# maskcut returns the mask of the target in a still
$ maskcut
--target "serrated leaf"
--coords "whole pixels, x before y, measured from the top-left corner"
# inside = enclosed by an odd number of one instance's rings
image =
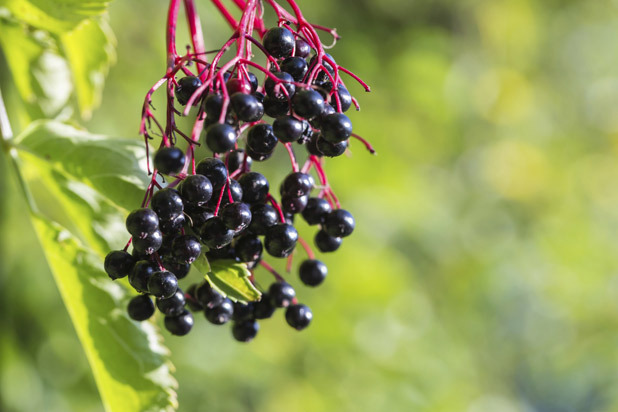
[[[261,293],[253,284],[249,278],[251,274],[248,269],[246,264],[236,262],[232,260],[217,260],[208,264],[203,254],[194,264],[202,273],[205,273],[205,278],[220,292],[232,300],[244,302],[255,301],[261,297]]]
[[[62,35],[60,40],[72,74],[73,82],[78,105],[82,118],[89,119],[93,111],[100,103],[105,78],[109,70],[110,65],[115,62],[115,39],[106,19],[86,19],[74,29]]]
[[[4,7],[12,12],[17,18],[31,26],[58,34],[71,30],[86,18],[98,15],[106,11],[110,0],[4,0],[0,0],[0,8]]]
[[[59,122],[51,121],[40,121],[34,123],[15,139],[15,144],[18,149],[32,154],[48,162],[58,171],[89,186],[118,206],[126,210],[131,210],[139,207],[149,180],[146,174],[146,155],[143,143],[127,139],[113,139],[89,133]]]
[[[175,390],[177,384],[171,375],[171,365],[166,359],[168,353],[152,324],[148,322],[136,322],[128,318],[125,309],[129,293],[118,284],[110,281],[101,268],[101,258],[82,247],[69,231],[40,216],[34,215],[33,222],[52,272],[79,338],[85,351],[106,410],[110,412],[161,411],[173,411],[177,406]]]

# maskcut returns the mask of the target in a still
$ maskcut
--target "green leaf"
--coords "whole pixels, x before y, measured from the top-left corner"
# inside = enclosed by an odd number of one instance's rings
[[[221,293],[234,301],[246,302],[260,300],[261,293],[252,283],[249,278],[251,274],[244,263],[238,263],[232,260],[216,260],[209,264],[203,254],[193,265],[203,273],[206,273],[205,278]]]
[[[103,271],[100,257],[82,247],[69,231],[43,217],[34,215],[33,222],[64,302],[87,356],[105,407],[107,412],[172,411],[178,406],[174,389],[177,385],[170,372],[172,366],[166,359],[168,352],[152,324],[148,322],[136,322],[127,317],[125,308],[129,297],[127,291],[118,284],[111,281]]]
[[[105,0],[0,0],[0,8],[4,7],[10,11],[15,17],[31,26],[58,34],[71,30],[86,18],[99,15],[106,11],[109,1]]]
[[[111,65],[115,62],[115,39],[106,19],[87,19],[73,30],[62,35],[60,40],[72,74],[74,87],[78,105],[82,118],[87,119],[91,117],[92,112],[100,103],[105,78]]]
[[[114,204],[126,210],[132,210],[140,205],[149,180],[146,174],[146,155],[143,143],[127,139],[113,139],[93,134],[59,122],[51,121],[40,121],[34,123],[15,139],[15,145],[19,150],[27,152],[47,161],[57,171],[88,186],[107,198]]]

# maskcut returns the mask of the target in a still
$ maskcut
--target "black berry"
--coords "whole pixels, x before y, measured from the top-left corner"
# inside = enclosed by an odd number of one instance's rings
[[[201,174],[194,174],[186,177],[182,183],[180,189],[181,196],[184,202],[200,206],[209,201],[213,193],[213,186],[210,180],[205,176]]]
[[[157,298],[156,303],[157,308],[165,315],[177,316],[183,313],[185,304],[186,303],[185,296],[182,290],[178,289],[171,297],[167,298]]]
[[[330,212],[327,216],[324,223],[324,229],[330,236],[337,237],[345,237],[350,235],[353,231],[355,227],[355,221],[351,213],[342,209],[338,209]]]
[[[153,295],[159,298],[168,298],[174,295],[178,288],[178,281],[176,277],[173,273],[166,271],[157,271],[149,278],[148,283],[148,292]]]
[[[158,230],[148,234],[144,237],[133,237],[132,243],[134,250],[138,252],[146,255],[150,255],[157,251],[161,247],[163,239],[163,236],[161,231]]]
[[[205,313],[206,319],[210,322],[216,325],[221,325],[226,323],[232,319],[233,313],[233,304],[231,300],[225,297],[221,303],[215,306],[206,308]]]
[[[352,124],[349,118],[345,114],[339,113],[333,113],[321,118],[321,124],[322,138],[331,143],[338,143],[344,141],[350,137],[352,133]]]
[[[296,88],[294,84],[293,85],[294,79],[290,74],[283,72],[273,72],[272,75],[280,80],[278,83],[269,76],[266,78],[265,83],[264,89],[267,96],[274,99],[283,101],[287,102],[295,94]],[[285,88],[285,92],[281,90]]]
[[[276,307],[286,307],[290,305],[295,296],[295,291],[291,285],[285,282],[275,282],[269,287],[268,294],[272,304]]]
[[[342,240],[340,237],[333,237],[323,230],[319,230],[316,234],[314,239],[316,247],[322,252],[326,253],[329,252],[333,252],[337,250],[341,246]]]
[[[301,304],[295,304],[291,305],[286,309],[285,316],[287,323],[292,327],[298,330],[305,329],[311,323],[313,316],[310,308],[305,305]]]
[[[209,149],[215,153],[223,153],[234,148],[234,145],[236,141],[236,133],[235,128],[227,124],[215,123],[207,128],[205,131],[205,141]]]
[[[198,302],[201,304],[203,308],[209,308],[214,307],[219,305],[223,302],[224,298],[221,294],[214,289],[208,282],[204,282],[196,288],[195,292],[195,296]]]
[[[255,96],[238,92],[233,94],[230,99],[230,104],[234,112],[239,120],[247,122],[255,122],[261,119],[264,114],[264,106],[259,102]]]
[[[275,257],[286,257],[292,252],[298,239],[298,233],[292,225],[285,223],[277,224],[267,229],[264,241],[265,248],[269,254]]]
[[[306,222],[310,225],[322,224],[328,214],[332,209],[330,205],[326,199],[313,197],[309,198],[306,206],[302,212],[302,215]]]
[[[288,73],[292,76],[294,80],[298,82],[302,81],[304,77],[308,70],[308,66],[306,60],[301,57],[294,56],[286,58],[280,65],[282,71]]]
[[[260,205],[255,205],[251,207],[252,216],[252,220],[249,226],[249,231],[257,235],[265,235],[268,229],[277,223],[279,219],[279,217],[275,209],[271,205],[265,204]]]
[[[164,324],[166,329],[172,334],[178,336],[183,336],[189,333],[192,328],[194,324],[194,320],[193,316],[189,311],[185,310],[180,315],[176,316],[166,316],[164,320]]]
[[[314,287],[317,286],[323,282],[328,273],[327,266],[322,262],[318,260],[314,259],[307,259],[300,264],[299,271],[299,277],[303,284]]]
[[[248,204],[241,202],[236,202],[224,206],[221,210],[220,215],[225,225],[230,229],[237,233],[247,228],[251,221],[251,212]]]
[[[224,163],[220,159],[214,158],[206,158],[198,163],[196,167],[196,173],[202,175],[206,176],[210,181],[215,191],[221,188],[226,184],[228,176],[228,172],[226,167]]]
[[[348,146],[348,140],[337,143],[332,143],[327,141],[319,134],[316,143],[317,150],[322,154],[329,157],[336,157],[342,155],[346,150]]]
[[[248,342],[255,338],[259,329],[259,325],[257,321],[253,320],[247,320],[245,321],[233,323],[232,332],[234,339],[240,342]]]
[[[126,227],[128,232],[133,236],[139,238],[144,237],[150,233],[155,232],[159,227],[159,217],[154,210],[146,208],[141,208],[133,211],[129,214],[126,220]]]
[[[324,99],[320,93],[312,89],[307,89],[305,90],[297,91],[292,99],[292,105],[295,113],[300,116],[307,119],[312,118],[321,114],[324,106]]]
[[[263,248],[262,242],[255,236],[243,236],[236,241],[235,245],[235,249],[237,257],[243,262],[253,262],[259,260],[262,254]]]
[[[104,269],[111,279],[115,279],[122,278],[129,275],[135,266],[136,260],[132,255],[125,251],[121,250],[117,250],[111,252],[106,255],[104,263]]]
[[[139,321],[143,321],[148,319],[154,314],[155,308],[153,303],[150,297],[146,295],[140,295],[133,298],[129,301],[127,309],[129,316],[134,320]]]
[[[156,153],[154,159],[154,166],[160,173],[169,175],[170,174],[176,174],[183,170],[185,163],[185,155],[183,151],[176,147],[161,147]]]
[[[285,177],[281,187],[281,191],[284,195],[288,195],[292,197],[299,197],[307,195],[311,190],[313,186],[314,182],[312,177],[306,173],[298,172],[294,172]]]
[[[292,116],[282,116],[275,119],[273,123],[273,132],[277,139],[283,142],[293,142],[298,140],[302,135],[304,131],[304,127],[303,122],[299,120]]]
[[[173,241],[172,249],[173,255],[176,260],[181,263],[191,264],[200,256],[201,250],[201,245],[198,239],[193,236],[189,235],[184,235],[177,238]]]
[[[242,199],[244,202],[253,204],[260,203],[265,201],[269,192],[269,182],[262,174],[255,172],[250,172],[243,175],[238,181],[242,189],[243,194]]]
[[[247,136],[247,146],[258,153],[264,154],[271,153],[276,147],[278,140],[274,133],[273,128],[270,124],[263,123],[252,126],[249,130]]]
[[[193,94],[202,84],[199,78],[194,76],[186,76],[179,80],[175,90],[175,95],[178,102],[182,105],[186,105],[188,101]]]
[[[155,272],[159,270],[158,266],[154,262],[147,260],[141,260],[136,263],[133,270],[129,276],[129,282],[137,292],[148,293],[148,282],[150,278]]]
[[[273,57],[278,58],[287,57],[293,53],[296,42],[293,33],[288,29],[281,27],[276,27],[268,30],[263,37],[262,43],[264,47]]]
[[[265,114],[269,116],[274,118],[288,114],[290,106],[287,100],[279,100],[270,96],[266,96],[263,103],[264,107]]]
[[[228,228],[220,217],[216,216],[208,220],[202,227],[200,231],[200,236],[203,243],[211,249],[219,249],[231,243],[234,236],[234,231]]]
[[[157,214],[161,220],[169,220],[183,213],[184,208],[182,198],[177,190],[170,188],[165,188],[154,193],[151,202],[151,207]]]

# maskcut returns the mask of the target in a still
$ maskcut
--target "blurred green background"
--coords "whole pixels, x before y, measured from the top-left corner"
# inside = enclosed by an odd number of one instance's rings
[[[303,301],[314,309],[314,323],[300,334],[285,325],[282,313],[263,323],[257,339],[248,345],[233,342],[228,327],[213,327],[198,317],[193,333],[181,339],[165,334],[179,382],[180,411],[240,412],[403,411],[529,412],[618,411],[618,211],[618,1],[614,0],[415,0],[299,0],[310,21],[337,28],[343,38],[331,52],[338,63],[355,71],[373,87],[369,95],[350,80],[346,84],[362,105],[362,112],[350,114],[356,131],[372,141],[379,155],[373,158],[358,144],[352,143],[353,156],[326,161],[330,179],[343,205],[357,218],[357,231],[337,253],[323,256],[330,269],[327,281],[318,289],[303,288],[293,272],[288,276]],[[0,411],[102,411],[93,378],[31,227],[21,195],[2,170],[0,236]],[[164,71],[165,0],[115,1],[110,6],[111,23],[118,41],[118,60],[107,81],[101,106],[87,126],[91,132],[136,138],[143,95]],[[206,0],[198,1],[208,48],[217,48],[229,35],[228,28]],[[277,180],[288,170],[284,155],[256,168]],[[312,230],[300,224],[302,233],[310,239]]]

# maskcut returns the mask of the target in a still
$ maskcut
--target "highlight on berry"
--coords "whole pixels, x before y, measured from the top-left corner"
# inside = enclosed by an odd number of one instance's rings
[[[358,147],[375,154],[371,144],[355,132],[349,108],[360,106],[345,82],[356,82],[367,92],[370,88],[350,70],[339,65],[331,54],[326,53],[317,31],[325,31],[338,40],[336,31],[307,22],[295,1],[288,0],[292,13],[273,1],[247,0],[237,22],[221,3],[217,6],[233,30],[230,38],[216,50],[207,53],[195,7],[186,7],[192,44],[182,56],[177,50],[174,36],[180,0],[170,0],[167,46],[168,66],[163,75],[145,95],[139,131],[148,147],[157,147],[147,168],[151,178],[142,203],[126,216],[126,228],[130,237],[124,248],[110,252],[105,259],[105,270],[113,281],[125,277],[138,294],[128,302],[126,310],[135,322],[150,319],[158,309],[170,334],[181,336],[191,332],[197,316],[216,326],[231,323],[231,334],[237,341],[248,342],[258,335],[260,320],[271,318],[278,309],[290,327],[299,331],[308,327],[314,318],[310,307],[300,302],[288,274],[280,274],[271,264],[273,260],[286,259],[287,273],[299,258],[297,280],[310,289],[327,282],[328,267],[315,254],[335,252],[355,229],[354,216],[342,208],[326,174],[326,158],[338,157]],[[282,181],[274,181],[252,169],[270,158],[277,149],[286,153],[290,162]],[[156,117],[151,98],[161,88],[167,95],[167,108]],[[295,224],[300,220],[315,228],[313,241],[302,239]],[[261,267],[274,276],[271,284],[259,285],[253,273]],[[268,5],[275,11],[276,21],[266,22],[259,8]],[[222,272],[232,271],[245,283],[227,283]],[[190,130],[183,130],[176,122],[181,117],[189,117],[193,123]],[[206,148],[211,155],[197,159],[197,147]]]

